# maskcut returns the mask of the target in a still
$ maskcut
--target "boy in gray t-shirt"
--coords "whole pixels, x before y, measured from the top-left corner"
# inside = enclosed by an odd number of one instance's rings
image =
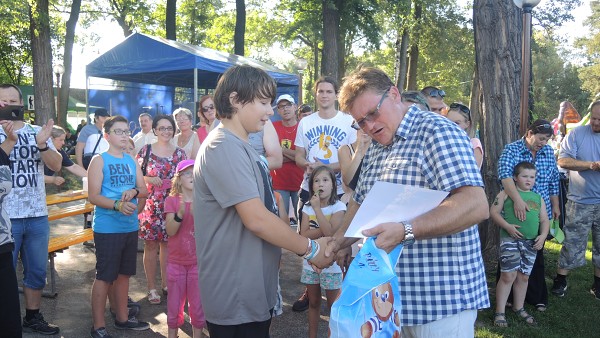
[[[243,332],[245,336],[268,338],[272,310],[276,303],[278,267],[282,248],[295,252],[316,265],[323,267],[325,247],[296,233],[277,216],[277,209],[266,161],[260,157],[248,142],[248,134],[260,131],[273,113],[271,106],[276,94],[276,83],[265,71],[248,66],[234,66],[223,74],[215,91],[215,104],[223,126],[209,134],[200,149],[194,171],[194,215],[200,289],[209,332],[211,336],[220,337],[226,332]]]

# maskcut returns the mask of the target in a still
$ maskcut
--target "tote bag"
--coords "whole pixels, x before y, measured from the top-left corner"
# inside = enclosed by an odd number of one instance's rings
[[[395,338],[400,337],[400,316],[401,304],[397,277],[395,273],[395,266],[402,250],[402,245],[398,245],[395,249],[388,254],[383,250],[377,248],[374,242],[375,238],[368,238],[350,266],[342,285],[341,294],[332,306],[330,317],[330,337],[337,338],[349,338],[378,337]]]

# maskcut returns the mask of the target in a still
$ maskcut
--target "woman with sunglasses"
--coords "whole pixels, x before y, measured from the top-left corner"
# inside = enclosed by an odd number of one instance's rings
[[[198,112],[198,116],[200,120],[199,126],[196,131],[201,144],[207,136],[209,131],[212,130],[213,123],[216,119],[216,111],[213,99],[211,95],[205,95],[200,98]]]
[[[472,126],[471,115],[470,109],[466,106],[460,103],[452,103],[447,113],[446,117],[458,125],[462,129],[471,137],[471,131]],[[474,153],[478,167],[481,169],[483,160],[483,150],[481,142],[478,138],[472,136],[471,142]]]
[[[559,193],[559,175],[553,148],[546,143],[553,137],[553,128],[549,121],[543,120],[535,120],[522,138],[505,146],[498,162],[498,177],[507,195],[513,200],[515,216],[523,222],[526,218],[526,211],[530,208],[520,196],[513,180],[513,172],[516,165],[521,162],[526,161],[534,164],[537,172],[534,185],[532,191],[541,195],[546,205],[548,216],[556,220],[560,216]],[[548,304],[548,293],[545,281],[543,247],[537,254],[529,280],[525,301],[534,306],[540,311],[545,311]]]
[[[179,131],[172,140],[173,144],[184,150],[188,159],[195,159],[201,144],[195,132],[192,128],[192,113],[189,109],[183,108],[178,108],[172,113]]]
[[[169,115],[157,115],[152,122],[152,129],[157,138],[156,142],[145,146],[140,150],[136,157],[141,168],[148,191],[148,196],[145,203],[143,211],[139,213],[138,217],[140,225],[139,238],[145,240],[143,262],[147,281],[148,293],[148,301],[152,304],[160,304],[161,298],[155,287],[157,255],[159,257],[163,295],[167,294],[166,281],[167,239],[166,225],[164,209],[164,201],[169,194],[171,186],[171,182],[176,170],[176,165],[187,157],[183,149],[175,146],[172,141],[176,127],[173,117]]]

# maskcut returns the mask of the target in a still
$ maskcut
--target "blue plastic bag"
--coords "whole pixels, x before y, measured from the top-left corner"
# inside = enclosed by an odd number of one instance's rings
[[[395,338],[400,336],[400,314],[401,306],[399,290],[395,267],[402,250],[402,245],[398,245],[393,251],[388,254],[383,250],[377,248],[374,242],[375,238],[368,238],[350,266],[342,285],[341,294],[332,306],[330,317],[330,338],[377,337]]]

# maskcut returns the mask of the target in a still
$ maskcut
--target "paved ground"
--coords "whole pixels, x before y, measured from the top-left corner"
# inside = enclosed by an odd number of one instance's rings
[[[57,285],[58,295],[55,299],[43,298],[41,310],[47,321],[59,325],[61,332],[54,337],[74,338],[89,337],[89,331],[92,324],[91,317],[90,292],[95,273],[95,259],[94,250],[81,245],[77,245],[56,256],[55,261],[57,273]],[[284,315],[274,318],[271,328],[271,338],[283,337],[287,338],[306,337],[308,333],[307,314],[292,312],[291,306],[303,289],[303,285],[299,282],[301,267],[301,261],[299,257],[284,250],[280,276],[280,281],[284,303]],[[109,333],[115,337],[167,337],[166,312],[166,297],[160,305],[151,305],[145,297],[146,292],[144,271],[142,264],[142,253],[138,253],[137,275],[131,278],[129,295],[143,306],[139,318],[150,323],[152,327],[147,331],[118,331],[112,327],[112,318],[107,314],[106,320]],[[51,223],[51,236],[72,232],[82,228],[82,216],[69,218]],[[327,330],[328,318],[322,310],[322,320],[320,324],[319,337],[327,337]],[[180,338],[191,337],[191,326],[187,320],[179,334]],[[25,333],[24,337],[30,338],[47,336]],[[23,277],[19,268],[17,273],[19,280]],[[24,315],[24,304],[22,299],[21,308]]]

